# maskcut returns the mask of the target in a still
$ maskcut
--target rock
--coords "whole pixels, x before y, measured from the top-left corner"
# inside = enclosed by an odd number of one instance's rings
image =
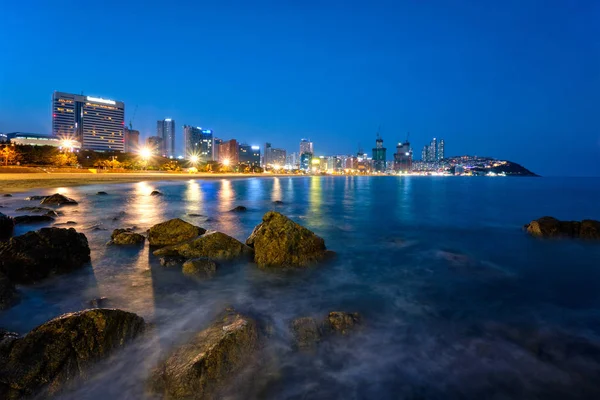
[[[247,208],[244,206],[237,206],[231,210],[229,211],[232,212],[243,212],[247,211]]]
[[[59,206],[64,205],[78,205],[78,203],[74,200],[63,195],[57,193],[43,199],[40,204],[44,204],[57,205]]]
[[[16,211],[25,211],[33,213],[44,213],[53,212],[54,214],[54,210],[50,209],[50,208],[34,206],[30,207],[29,206],[27,207],[22,207],[15,210]]]
[[[6,309],[13,305],[17,298],[17,293],[13,283],[9,280],[7,276],[0,272],[0,310]]]
[[[246,244],[254,249],[255,255],[254,261],[261,267],[303,267],[308,266],[325,258],[327,254],[324,240],[312,232],[279,213],[274,211],[269,211],[263,217],[263,222],[255,227]]]
[[[161,257],[159,260],[161,265],[168,268],[181,266],[186,260],[186,258],[177,256],[164,256],[166,257]]]
[[[334,333],[338,333],[344,335],[348,334],[352,330],[361,324],[361,318],[360,314],[356,313],[338,312],[330,312],[324,324],[324,328],[329,332]]]
[[[61,212],[57,212],[55,211],[51,210],[47,212],[44,215],[52,217],[57,217],[61,215],[63,215],[65,214]]]
[[[73,225],[77,225],[77,222],[73,221],[65,221],[67,222],[57,223],[56,222],[55,226]]]
[[[575,221],[561,221],[551,217],[543,217],[526,224],[525,228],[529,234],[533,236],[546,238],[555,237],[585,238],[586,239],[600,239],[600,221],[591,220]]]
[[[4,194],[3,197],[13,197],[12,194]]]
[[[204,215],[200,214],[191,213],[189,214],[188,215],[188,216],[193,217],[204,217]]]
[[[188,260],[184,263],[182,269],[183,274],[191,276],[197,276],[204,277],[211,276],[215,274],[218,266],[217,263],[210,259],[205,257]]]
[[[97,195],[108,195],[108,193],[104,191],[101,191],[97,192]]]
[[[150,195],[153,196],[163,196],[163,193],[157,190],[153,190],[155,191],[152,191]]]
[[[148,232],[148,241],[151,246],[166,246],[178,244],[197,237],[205,233],[207,231],[200,227],[193,225],[178,218],[176,218],[158,224],[151,227]]]
[[[0,243],[0,271],[4,272],[14,283],[31,283],[44,278],[51,274],[68,272],[81,267],[90,260],[90,250],[86,236],[72,228],[67,229],[52,227],[28,232],[23,235],[11,238],[8,242]]]
[[[108,244],[117,245],[143,245],[145,241],[145,237],[143,235],[134,232],[130,229],[115,229],[111,235],[111,240]]]
[[[144,332],[145,327],[144,320],[135,314],[115,309],[93,309],[63,315],[39,326],[23,337],[13,340],[4,361],[0,363],[0,380],[10,388],[14,397],[29,397],[37,394],[44,398],[55,395],[78,379],[87,377],[87,372],[96,362],[108,357]]]
[[[276,205],[283,205],[284,203],[285,202],[278,200],[273,201],[273,204]]]
[[[89,301],[89,306],[92,308],[105,308],[108,302],[108,298],[106,297],[101,297],[99,298],[93,299]]]
[[[320,342],[322,334],[317,322],[314,318],[308,317],[304,317],[302,318],[298,318],[292,321],[291,327],[294,335],[296,346],[301,349],[307,349],[314,348],[318,342]]]
[[[25,198],[25,200],[30,201],[34,201],[43,200],[50,196],[46,196],[34,195],[35,196],[30,196]]]
[[[221,232],[211,232],[203,235],[195,239],[177,245],[165,247],[155,251],[153,254],[157,256],[179,256],[187,259],[205,257],[217,260],[231,260],[246,255],[252,254],[252,249],[235,239]]]
[[[4,329],[0,328],[0,345],[4,344],[6,341],[10,341],[16,339],[17,339],[21,336],[19,334],[14,332],[10,332]]]
[[[223,389],[235,378],[235,374],[250,362],[258,346],[258,336],[255,322],[231,310],[227,312],[209,327],[192,337],[190,341],[174,350],[169,357],[152,371],[149,381],[149,386],[151,390],[166,399],[205,399],[220,398],[217,393]]]
[[[20,224],[41,223],[46,222],[50,222],[54,221],[54,218],[50,216],[44,215],[24,215],[22,216],[17,216],[13,218],[14,220],[15,225]]]
[[[14,226],[15,224],[13,218],[10,217],[2,213],[0,213],[0,241],[8,240],[12,235],[14,230]]]

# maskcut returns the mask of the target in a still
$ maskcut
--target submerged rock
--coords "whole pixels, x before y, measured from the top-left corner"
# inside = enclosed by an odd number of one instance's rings
[[[13,305],[17,298],[17,293],[14,284],[9,280],[7,276],[0,272],[0,310],[6,309]]]
[[[279,213],[274,211],[269,211],[263,217],[263,222],[255,227],[246,244],[254,249],[255,253],[254,261],[261,267],[305,267],[323,259],[328,255],[325,245],[324,240],[312,232]]]
[[[191,276],[207,277],[211,276],[215,274],[218,266],[216,262],[210,259],[205,257],[195,258],[184,262],[182,269],[183,274]]]
[[[233,311],[228,311],[209,327],[192,337],[190,341],[174,350],[169,357],[158,366],[152,373],[149,380],[149,386],[151,390],[167,399],[207,399],[218,398],[218,392],[226,387],[239,371],[252,360],[253,355],[258,346],[258,336],[255,322]]]
[[[209,232],[195,239],[177,245],[166,247],[156,250],[153,254],[157,256],[180,256],[188,259],[195,258],[205,257],[218,260],[229,260],[252,254],[252,249],[235,239],[221,232]]]
[[[59,206],[64,205],[77,205],[78,203],[74,200],[58,193],[57,193],[50,196],[45,197],[41,202],[40,204],[59,205]]]
[[[13,218],[10,217],[2,213],[0,213],[0,241],[7,240],[12,236],[14,230],[14,226],[15,224]]]
[[[150,228],[148,232],[148,241],[151,246],[166,246],[178,244],[197,237],[205,233],[205,229],[191,224],[178,218],[176,218],[155,225]]]
[[[181,266],[186,260],[187,259],[183,257],[173,256],[164,256],[166,257],[161,257],[159,261],[160,261],[161,266],[167,267],[168,268]]]
[[[553,237],[565,237],[591,239],[600,239],[600,221],[593,220],[573,221],[561,221],[555,218],[546,216],[533,221],[526,225],[525,228],[529,234],[533,236],[546,238]]]
[[[324,324],[324,328],[329,332],[342,334],[343,335],[347,334],[361,324],[361,318],[360,314],[356,313],[340,312],[330,312]]]
[[[128,229],[115,229],[111,235],[111,240],[108,244],[117,245],[143,245],[145,241],[145,237],[138,233],[133,232],[131,229],[127,228]]]
[[[51,396],[58,393],[75,380],[87,377],[86,372],[98,361],[106,358],[144,332],[145,326],[144,320],[135,314],[115,309],[95,309],[62,315],[34,329],[25,336],[12,341],[0,363],[0,380],[10,388],[10,398],[25,397],[39,394],[43,397]]]
[[[25,198],[25,200],[30,201],[44,200],[46,198],[50,196],[37,195],[33,195],[35,196],[30,196]]]
[[[104,191],[100,191],[95,194],[99,195],[108,195],[108,193]]]
[[[243,212],[247,211],[247,208],[244,206],[237,206],[231,210],[229,211],[232,212]]]
[[[163,196],[163,193],[157,190],[153,190],[155,191],[152,191],[150,195],[153,196]]]
[[[303,317],[302,318],[298,318],[292,321],[291,326],[295,341],[296,346],[301,349],[309,349],[315,347],[318,342],[320,342],[322,334],[318,324],[314,317]]]
[[[12,194],[7,194],[9,193],[5,194],[4,193],[3,197],[13,197]]]
[[[0,271],[4,272],[14,283],[31,283],[44,278],[54,273],[64,273],[81,267],[90,260],[90,250],[86,236],[72,228],[43,228],[37,231],[30,231],[23,235],[11,238],[8,242],[0,243]]]
[[[55,220],[53,217],[46,215],[24,215],[22,216],[18,216],[14,217],[14,221],[15,225],[20,224],[40,223],[45,222],[51,222]]]
[[[30,207],[26,207],[22,207],[15,210],[16,211],[25,211],[33,213],[48,213],[50,212],[55,213],[55,211],[49,208],[43,207],[34,206]]]
[[[277,200],[273,201],[273,204],[276,205],[283,205],[284,203],[284,202],[280,200]]]

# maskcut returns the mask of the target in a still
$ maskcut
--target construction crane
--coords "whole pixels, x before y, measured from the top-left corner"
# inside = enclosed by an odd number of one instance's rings
[[[129,129],[132,130],[133,130],[132,125],[132,123],[135,118],[138,106],[139,105],[136,105],[132,118],[130,120],[129,125]]]

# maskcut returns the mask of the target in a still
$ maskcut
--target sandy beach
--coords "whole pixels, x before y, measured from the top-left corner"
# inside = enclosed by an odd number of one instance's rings
[[[0,194],[23,192],[39,188],[69,187],[94,184],[102,184],[125,183],[147,181],[183,180],[196,179],[217,179],[230,178],[234,179],[247,178],[282,176],[289,177],[295,175],[251,174],[223,174],[201,173],[194,174],[184,173],[104,173],[100,174],[82,173],[0,173]]]

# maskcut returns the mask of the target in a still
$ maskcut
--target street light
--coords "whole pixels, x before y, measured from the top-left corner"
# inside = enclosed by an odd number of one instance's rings
[[[229,166],[230,164],[230,160],[228,159],[224,159],[223,161],[223,165],[225,166]]]
[[[61,147],[67,150],[67,151],[71,151],[74,146],[74,141],[70,139],[63,139],[61,142]]]
[[[145,147],[139,150],[139,155],[145,160],[149,159],[152,155],[152,151],[148,148]]]
[[[192,164],[193,165],[197,164],[199,160],[199,157],[196,155],[192,155],[189,160]]]

